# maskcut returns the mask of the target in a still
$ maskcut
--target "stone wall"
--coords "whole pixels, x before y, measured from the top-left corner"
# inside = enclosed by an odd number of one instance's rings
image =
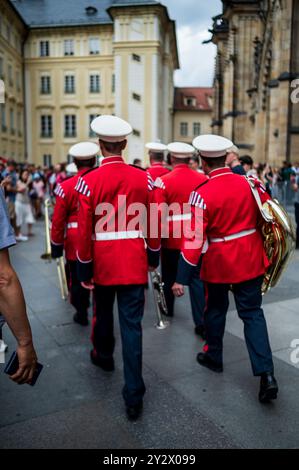
[[[297,50],[299,34],[297,26],[299,22],[299,2],[292,0],[272,0],[264,1],[252,0],[247,2],[231,1],[223,1],[223,13],[214,19],[212,40],[217,46],[218,51],[215,70],[215,95],[213,117],[213,132],[222,134],[231,139],[240,149],[242,154],[251,154],[257,162],[268,162],[278,167],[284,160],[295,162],[299,160],[298,136],[299,128],[299,104],[292,104],[290,98],[292,90],[291,85],[293,79],[299,75],[299,54]]]

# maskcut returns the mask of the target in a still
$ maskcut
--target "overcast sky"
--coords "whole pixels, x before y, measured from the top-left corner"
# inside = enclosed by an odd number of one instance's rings
[[[219,0],[160,0],[163,4],[167,6],[171,18],[176,21],[180,64],[180,70],[175,73],[175,82],[176,86],[212,86],[214,69],[214,63],[216,48],[214,44],[202,45],[202,41],[212,37],[208,30],[212,25],[212,17],[222,12],[222,2]]]

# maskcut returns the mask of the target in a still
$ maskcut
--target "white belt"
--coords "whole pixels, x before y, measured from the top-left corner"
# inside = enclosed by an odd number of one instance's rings
[[[97,241],[103,241],[118,240],[131,239],[144,238],[142,232],[140,231],[121,231],[119,232],[112,232],[96,233],[92,238]]]
[[[167,221],[176,221],[191,220],[191,213],[186,213],[188,214],[179,214],[167,217]]]
[[[78,223],[76,222],[72,222],[67,224],[67,229],[77,229],[78,227]]]
[[[224,242],[229,241],[244,237],[252,234],[256,232],[256,229],[248,229],[250,230],[246,230],[221,238],[215,238],[209,239],[209,242],[215,242],[213,243]]]

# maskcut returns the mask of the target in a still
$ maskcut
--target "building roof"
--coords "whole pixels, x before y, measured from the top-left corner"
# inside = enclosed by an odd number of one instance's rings
[[[143,5],[154,5],[160,3],[153,0],[10,0],[11,3],[19,13],[29,27],[33,28],[65,26],[86,25],[103,24],[112,23],[112,20],[107,10],[111,7],[134,6]]]
[[[209,87],[185,87],[181,88],[175,87],[174,110],[177,111],[211,111],[212,109],[211,99],[213,96],[213,88]],[[192,98],[194,99],[192,103],[187,103],[187,98]]]

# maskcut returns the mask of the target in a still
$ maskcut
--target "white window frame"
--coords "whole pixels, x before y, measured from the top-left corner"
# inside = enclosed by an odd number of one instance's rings
[[[42,75],[40,78],[40,92],[42,95],[46,95],[51,94],[51,76],[49,75]]]
[[[43,154],[43,165],[44,167],[48,167],[48,169],[51,165],[52,167],[52,155],[50,154]]]
[[[1,126],[2,132],[6,132],[7,128],[6,111],[5,103],[1,103],[0,106],[0,112]]]
[[[41,40],[39,44],[40,49],[39,53],[40,57],[49,57],[50,55],[50,42],[47,40]]]
[[[201,123],[199,122],[193,122],[193,136],[197,136],[201,134]]]
[[[93,120],[94,119],[99,116],[101,115],[99,114],[89,114],[89,127],[88,125],[89,131],[89,137],[96,137],[96,133],[93,132],[90,125]]]
[[[65,114],[64,117],[64,137],[67,138],[72,138],[77,136],[77,118],[76,114]]]
[[[89,54],[92,55],[99,55],[100,53],[101,48],[100,45],[100,38],[98,37],[90,37],[89,40]]]
[[[185,137],[189,136],[188,135],[189,129],[188,122],[181,122],[180,125],[180,136]]]
[[[101,75],[98,73],[90,73],[89,78],[89,92],[92,93],[101,93]]]
[[[40,120],[40,127],[41,125],[40,132],[41,138],[52,138],[53,136],[53,119],[52,115],[48,114],[42,114]]]
[[[73,56],[74,54],[74,40],[72,39],[65,39],[64,42],[64,56]]]
[[[74,94],[76,89],[75,79],[75,75],[73,74],[66,74],[64,77],[64,93],[67,94]]]
[[[13,108],[10,108],[9,113],[9,119],[10,123],[9,121],[10,127],[10,133],[14,135],[15,133],[15,113]]]

